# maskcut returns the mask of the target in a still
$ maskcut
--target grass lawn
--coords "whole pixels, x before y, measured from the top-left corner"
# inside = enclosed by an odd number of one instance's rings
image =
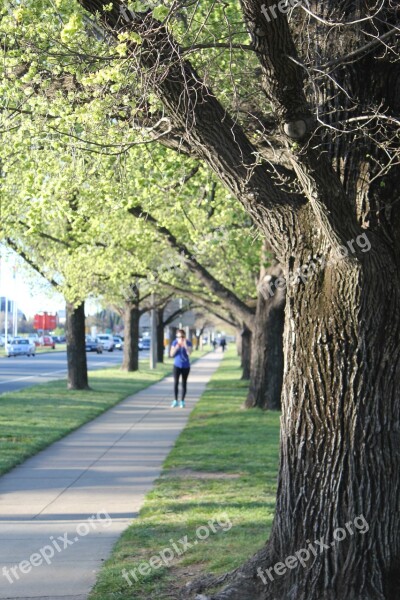
[[[240,364],[231,347],[192,413],[188,424],[164,464],[164,471],[147,497],[139,516],[116,544],[112,557],[105,563],[89,600],[145,600],[177,598],[177,589],[204,573],[222,573],[236,567],[253,554],[268,538],[274,510],[278,460],[279,413],[256,410],[246,411],[241,408],[247,389],[247,383],[240,381]],[[162,565],[158,553],[169,548],[175,556],[168,567]],[[184,549],[184,542],[179,542],[185,535],[193,546],[179,556],[177,551]],[[129,582],[121,575],[124,568]],[[154,569],[147,566],[151,558]],[[169,564],[169,555],[164,554],[165,559]]]

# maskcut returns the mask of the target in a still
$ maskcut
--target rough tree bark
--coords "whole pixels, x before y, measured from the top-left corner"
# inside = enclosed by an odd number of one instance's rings
[[[241,0],[244,17],[262,70],[262,84],[275,115],[304,196],[289,194],[276,184],[266,165],[255,163],[256,150],[238,124],[229,115],[182,54],[168,32],[152,20],[151,15],[133,14],[128,26],[143,36],[139,59],[143,69],[164,68],[162,77],[153,79],[153,89],[179,127],[186,127],[186,136],[200,159],[205,160],[260,225],[287,277],[292,277],[315,257],[325,259],[325,266],[294,286],[288,286],[284,344],[286,359],[282,400],[281,455],[276,514],[269,544],[231,576],[228,585],[212,597],[220,600],[397,600],[400,595],[400,345],[400,293],[398,245],[399,203],[386,206],[384,194],[382,211],[359,209],[343,182],[343,173],[333,170],[328,141],[320,139],[315,122],[316,105],[308,104],[302,83],[310,68],[302,65],[285,15],[282,11],[268,21],[261,6],[276,6],[275,1]],[[366,53],[368,62],[385,77],[369,104],[359,102],[357,118],[369,120],[371,104],[399,118],[386,91],[390,84],[399,86],[400,74],[392,69],[381,44],[366,45],[399,21],[396,3],[384,3],[391,19],[376,17],[369,33],[364,18],[377,10],[377,4],[350,0],[328,0],[310,4],[322,12],[322,17],[310,19],[310,31],[318,32],[318,43],[311,43],[317,67],[321,58],[328,62],[336,52],[348,51],[348,41],[352,36],[351,47],[361,50],[355,59],[344,59],[340,81],[350,93],[346,73],[359,71],[359,79],[363,78],[363,64],[356,61]],[[257,575],[257,568],[266,569],[307,547],[317,539],[328,546],[312,556],[303,569],[298,564],[264,582]],[[80,0],[89,11],[98,11],[106,26],[116,31],[120,26],[119,2],[112,2],[111,10],[104,12],[101,0]],[[369,526],[368,532],[348,534],[342,541],[335,540],[336,528],[345,526],[361,514]],[[371,249],[365,253],[359,242],[367,231]],[[342,249],[349,241],[355,250],[338,261]],[[382,212],[387,208],[391,216],[389,224]],[[384,188],[386,173],[377,182]],[[358,22],[353,31],[344,28]],[[335,26],[340,20],[350,25]],[[331,135],[328,127],[323,135]]]
[[[89,389],[87,366],[87,359],[85,345],[85,311],[83,302],[76,307],[67,301],[66,306],[66,330],[67,352],[67,363],[68,367],[67,384],[68,389],[73,390],[82,390]]]
[[[131,288],[130,298],[125,301],[124,310],[124,340],[123,361],[121,369],[128,372],[131,372],[139,370],[139,351],[138,347],[139,341],[139,324],[141,313],[139,306],[139,290],[134,284]]]
[[[251,362],[249,392],[245,404],[246,408],[258,407],[263,409],[280,410],[283,378],[284,358],[283,345],[284,316],[286,295],[285,290],[275,286],[276,280],[284,274],[279,266],[267,268],[260,278],[260,288],[258,296],[257,307],[252,338]]]

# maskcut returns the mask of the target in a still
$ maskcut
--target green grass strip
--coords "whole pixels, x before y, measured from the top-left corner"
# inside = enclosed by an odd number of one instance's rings
[[[274,510],[278,461],[279,413],[256,410],[245,411],[241,408],[247,392],[247,383],[240,381],[241,370],[234,349],[230,348],[192,413],[190,419],[164,464],[164,471],[147,497],[139,516],[122,536],[101,571],[96,585],[90,596],[90,600],[146,600],[174,598],[178,588],[203,573],[222,573],[238,566],[264,544],[269,535]],[[161,560],[160,555],[168,547],[175,555],[168,567]],[[190,543],[198,542],[179,556],[173,545],[180,551],[185,547],[180,541],[185,535]],[[204,537],[208,529],[207,539],[199,540],[197,530]],[[208,522],[213,519],[214,532]],[[121,576],[124,568],[127,577]]]
[[[147,360],[140,362],[140,372],[126,373],[117,368],[109,368],[102,370],[90,371],[89,376],[91,391],[67,391],[65,379],[29,387],[21,390],[0,395],[0,474],[3,474],[57,440],[96,417],[125,398],[155,383],[170,373],[172,368],[172,359],[167,359],[166,363],[158,365],[156,370],[149,369]]]

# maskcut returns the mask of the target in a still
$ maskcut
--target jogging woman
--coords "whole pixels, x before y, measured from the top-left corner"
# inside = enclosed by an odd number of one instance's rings
[[[174,367],[173,371],[174,375],[174,389],[175,399],[172,403],[171,407],[178,407],[178,390],[180,377],[182,374],[182,393],[180,405],[181,409],[185,407],[185,400],[187,388],[187,381],[190,370],[190,361],[189,356],[192,350],[192,345],[190,341],[186,340],[185,330],[179,329],[177,332],[176,338],[173,342],[171,346],[170,356],[174,358]]]

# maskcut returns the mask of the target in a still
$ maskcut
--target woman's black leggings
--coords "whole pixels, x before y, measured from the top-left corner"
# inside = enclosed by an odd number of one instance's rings
[[[190,370],[190,367],[186,368],[181,368],[174,366],[173,374],[174,376],[174,386],[175,400],[178,400],[178,392],[179,380],[181,374],[182,376],[182,402],[185,398],[187,389],[187,381]]]

